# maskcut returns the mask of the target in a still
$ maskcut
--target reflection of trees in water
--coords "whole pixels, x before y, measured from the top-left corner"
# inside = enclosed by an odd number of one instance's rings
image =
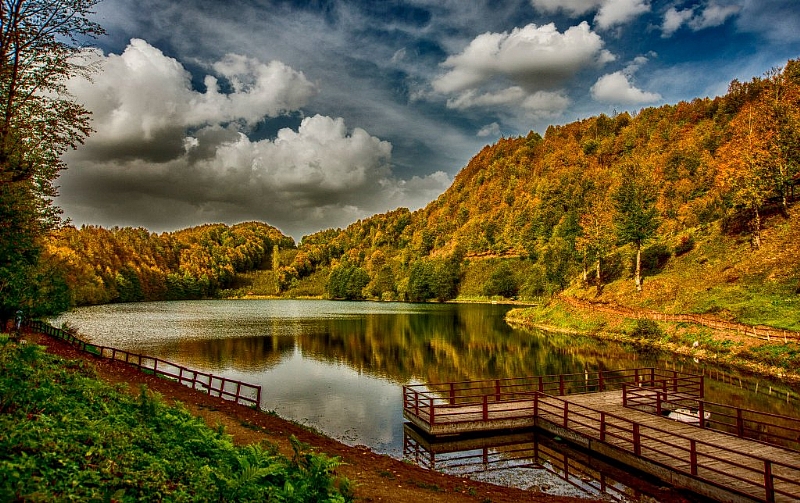
[[[501,312],[487,314],[487,306],[461,305],[426,316],[413,314],[369,315],[356,319],[334,319],[328,321],[325,333],[301,335],[298,340],[304,355],[326,361],[341,361],[360,371],[386,376],[395,381],[405,382],[412,378],[427,381],[445,381],[512,377],[517,376],[581,372],[586,368],[616,368],[641,364],[618,344],[592,340],[590,344],[575,345],[575,339],[511,329],[504,321]]]
[[[257,371],[266,371],[280,363],[284,356],[292,352],[295,346],[295,341],[293,337],[278,336],[265,336],[261,337],[249,337],[184,341],[178,343],[171,347],[166,347],[159,350],[159,354],[173,353],[179,355],[182,361],[190,367],[201,369],[210,369],[214,370],[229,368],[250,372]]]

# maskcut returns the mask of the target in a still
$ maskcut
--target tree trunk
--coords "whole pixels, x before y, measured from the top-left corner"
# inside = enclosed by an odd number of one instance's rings
[[[752,243],[754,248],[759,249],[761,244],[760,237],[761,220],[759,211],[757,206],[754,210],[754,215],[752,224],[753,228]]]
[[[641,272],[641,243],[637,243],[636,263],[635,274],[635,281],[637,293],[642,291]]]
[[[597,295],[600,295],[602,288],[601,264],[601,260],[599,256],[598,256],[596,264],[596,281]]]

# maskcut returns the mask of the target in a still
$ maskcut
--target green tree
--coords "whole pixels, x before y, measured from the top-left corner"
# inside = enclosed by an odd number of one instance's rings
[[[519,292],[519,282],[514,271],[508,261],[504,260],[493,270],[489,278],[483,287],[483,294],[490,297],[498,295],[507,298],[513,298],[517,296]]]
[[[100,26],[89,19],[97,0],[3,0],[0,4],[0,213],[4,217],[0,226],[0,242],[3,246],[0,262],[0,309],[3,319],[17,306],[29,300],[26,293],[40,290],[19,287],[36,280],[35,269],[41,250],[41,239],[46,232],[59,224],[59,211],[51,202],[56,193],[53,182],[65,165],[61,157],[65,151],[80,144],[90,133],[90,119],[88,111],[81,105],[71,100],[65,88],[67,79],[88,72],[79,56],[86,41],[102,33]]]
[[[328,279],[327,288],[328,293],[331,298],[336,299],[359,300],[364,298],[364,290],[370,280],[368,272],[362,268],[348,263],[342,263],[332,269],[331,273]]]
[[[652,178],[651,171],[641,162],[635,160],[625,164],[622,169],[622,182],[613,197],[616,211],[615,224],[619,241],[624,244],[633,243],[636,249],[635,270],[635,283],[637,291],[642,291],[641,272],[641,253],[643,244],[654,236],[659,224],[658,212],[655,205],[658,195],[656,186]]]

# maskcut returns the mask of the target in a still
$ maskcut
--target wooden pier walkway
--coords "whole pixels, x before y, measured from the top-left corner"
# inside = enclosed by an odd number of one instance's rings
[[[756,501],[781,502],[800,501],[800,452],[749,438],[744,434],[756,430],[767,430],[771,423],[778,422],[773,416],[749,426],[754,420],[740,411],[730,415],[735,421],[720,425],[738,431],[737,435],[709,428],[711,421],[697,421],[693,424],[666,419],[662,414],[688,403],[703,417],[703,377],[649,368],[609,372],[488,381],[468,382],[404,387],[404,417],[428,435],[435,436],[535,427],[543,429],[581,446],[658,477],[674,486],[685,488],[720,501]],[[783,437],[796,436],[797,419],[781,418],[789,426]]]

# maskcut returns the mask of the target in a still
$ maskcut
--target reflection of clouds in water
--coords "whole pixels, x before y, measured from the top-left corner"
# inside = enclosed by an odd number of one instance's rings
[[[269,375],[250,374],[242,373],[242,379],[262,385],[262,402],[265,409],[275,411],[281,416],[313,427],[332,437],[352,445],[362,444],[370,446],[377,451],[400,457],[402,449],[402,406],[400,390],[394,385],[355,371],[346,365],[326,363],[304,358],[298,349],[292,355],[270,370]]]

